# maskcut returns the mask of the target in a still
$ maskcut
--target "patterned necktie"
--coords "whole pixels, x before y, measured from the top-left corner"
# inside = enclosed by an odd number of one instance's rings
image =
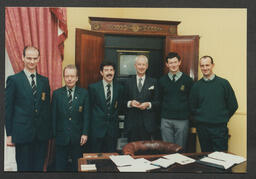
[[[111,96],[111,90],[110,89],[111,85],[109,84],[107,84],[107,94],[106,101],[108,109],[110,108]]]
[[[139,78],[138,89],[140,93],[142,89],[142,78]]]
[[[36,76],[33,74],[31,74],[32,81],[31,82],[32,91],[34,98],[36,96],[37,90],[34,78]]]
[[[174,73],[172,80],[174,83],[175,81],[176,73],[175,75]]]
[[[70,113],[72,109],[72,89],[68,89],[68,107]]]

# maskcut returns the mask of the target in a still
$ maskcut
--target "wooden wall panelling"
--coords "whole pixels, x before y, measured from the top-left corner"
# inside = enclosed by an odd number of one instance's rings
[[[79,82],[79,86],[85,88],[87,88],[89,84],[96,82],[101,79],[100,70],[100,65],[103,59],[104,55],[104,34],[102,33],[96,32],[80,29],[76,29],[76,53],[75,51],[76,57],[75,62],[78,69]]]
[[[166,37],[165,46],[165,58],[169,52],[177,52],[181,57],[182,62],[180,67],[181,71],[193,78],[195,80],[199,79],[198,78],[198,66],[199,46],[199,37],[200,36],[197,35],[193,36],[168,36]],[[165,65],[164,73],[167,73],[168,71],[167,67]]]

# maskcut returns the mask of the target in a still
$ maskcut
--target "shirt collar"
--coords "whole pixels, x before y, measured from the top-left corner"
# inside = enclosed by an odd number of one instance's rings
[[[182,72],[180,71],[179,71],[174,75],[176,75],[176,79],[178,79],[182,76]],[[175,74],[173,74],[170,72],[169,71],[168,75],[170,79],[173,79],[173,75]]]
[[[72,91],[73,92],[74,92],[76,87],[75,85],[72,89],[71,87]],[[69,89],[66,85],[66,89],[68,92]]]
[[[215,74],[213,74],[208,78],[204,77],[202,78],[206,81],[210,81],[214,79],[215,78]]]
[[[31,74],[34,74],[36,78],[36,72],[32,73],[27,70],[24,68],[24,70],[23,70],[25,74],[27,77],[31,77]]]
[[[113,84],[113,80],[111,83],[106,82],[103,78],[102,82],[103,80],[103,86],[105,87],[109,84],[110,84],[112,88]]]
[[[137,75],[136,74],[136,78],[138,82],[139,78],[142,78],[142,82],[143,80],[144,82],[146,75],[142,75],[144,76],[140,77]]]

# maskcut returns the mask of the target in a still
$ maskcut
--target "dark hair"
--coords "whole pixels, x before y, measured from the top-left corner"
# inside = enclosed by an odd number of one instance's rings
[[[115,63],[114,63],[110,61],[105,61],[105,60],[101,63],[100,67],[100,71],[103,71],[104,66],[112,66],[115,71]]]
[[[206,55],[202,57],[201,56],[200,60],[204,58],[205,59],[206,58],[210,58],[211,62],[211,64],[214,64],[213,58],[211,56],[207,55]]]
[[[176,57],[180,62],[181,59],[178,53],[174,52],[170,52],[170,54],[169,52],[166,58],[166,62],[168,63],[168,59],[175,58]]]
[[[76,74],[78,77],[78,71],[77,67],[73,64],[68,64],[70,65],[65,66],[63,70],[63,76],[65,76],[65,70],[68,69],[75,69],[76,70]]]
[[[38,56],[40,56],[40,52],[39,49],[33,46],[25,46],[23,50],[23,57],[27,56],[26,55],[26,50],[29,49],[34,49],[38,51]]]

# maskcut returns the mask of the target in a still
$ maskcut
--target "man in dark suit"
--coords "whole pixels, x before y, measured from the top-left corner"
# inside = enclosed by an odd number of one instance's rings
[[[52,105],[53,132],[55,138],[56,144],[56,171],[64,171],[67,169],[68,159],[69,154],[72,159],[72,167],[73,171],[78,171],[78,159],[82,157],[82,147],[87,141],[88,132],[89,112],[89,98],[87,90],[80,88],[76,85],[77,80],[78,82],[77,69],[75,65],[69,65],[64,68],[63,73],[64,80],[65,82],[65,86],[56,90],[53,92]]]
[[[153,139],[156,133],[158,125],[157,126],[156,115],[159,105],[159,94],[156,79],[150,77],[145,74],[148,67],[148,60],[146,56],[141,55],[136,58],[135,67],[137,75],[134,77],[127,80],[126,87],[126,93],[125,98],[126,96],[127,113],[125,119],[125,128],[128,134],[128,141],[148,140]]]
[[[118,117],[118,113],[122,103],[121,99],[123,98],[123,86],[114,80],[115,69],[115,65],[111,62],[104,61],[100,66],[100,73],[104,79],[94,84],[89,85],[88,90],[89,90],[90,100],[91,113],[90,120],[90,139],[89,137],[91,148],[91,152],[115,152],[116,150],[117,140],[119,133]]]
[[[46,156],[48,141],[51,137],[52,133],[52,123],[50,113],[50,90],[48,78],[40,75],[36,72],[36,68],[39,61],[40,54],[37,48],[30,46],[26,46],[23,51],[22,59],[24,63],[24,70],[14,75],[8,77],[5,95],[5,120],[7,136],[7,146],[15,146],[16,150],[16,159],[18,171],[43,171],[44,161]]]

